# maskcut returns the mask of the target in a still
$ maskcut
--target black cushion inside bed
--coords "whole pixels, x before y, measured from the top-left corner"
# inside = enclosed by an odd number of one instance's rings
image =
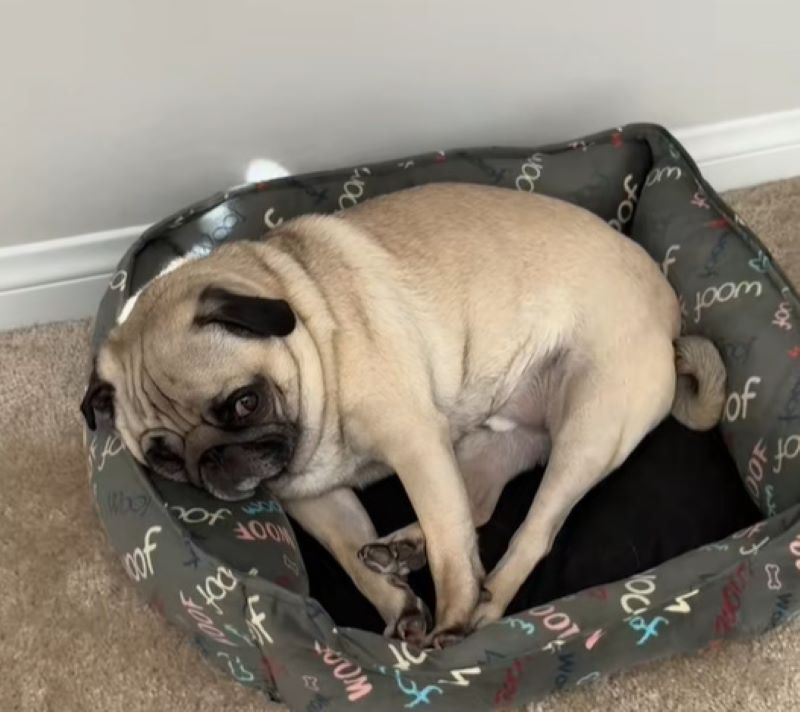
[[[508,609],[510,614],[599,584],[611,582],[648,569],[678,555],[724,537],[763,518],[747,494],[720,434],[715,430],[704,433],[692,432],[669,417],[643,440],[625,464],[594,489],[575,507],[554,543],[553,550],[528,579]],[[381,619],[329,554],[293,521],[310,580],[311,595],[320,601],[338,625],[383,631]],[[539,468],[516,477],[506,488],[491,521],[479,531],[481,556],[488,571],[500,559],[513,533],[525,517],[544,471]],[[383,536],[416,519],[399,480],[393,476],[358,493]],[[427,568],[410,576],[411,587],[434,609],[434,592]]]

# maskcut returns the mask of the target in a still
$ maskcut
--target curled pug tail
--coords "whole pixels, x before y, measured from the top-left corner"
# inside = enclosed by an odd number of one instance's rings
[[[698,336],[681,336],[675,340],[675,360],[677,376],[676,390],[671,413],[680,423],[693,430],[707,430],[712,428],[720,421],[726,398],[726,369],[719,352],[715,346],[709,339]]]

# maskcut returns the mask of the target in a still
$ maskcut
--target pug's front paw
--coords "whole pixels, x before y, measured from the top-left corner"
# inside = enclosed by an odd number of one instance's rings
[[[454,626],[446,629],[437,629],[432,632],[426,641],[426,647],[431,647],[440,650],[462,641],[467,636],[467,630],[461,627]]]
[[[371,570],[383,574],[393,574],[406,577],[410,572],[418,570],[424,567],[426,563],[425,543],[423,538],[394,539],[379,540],[364,546],[358,552],[359,559]]]
[[[411,593],[409,589],[411,595],[408,606],[402,612],[395,623],[387,626],[384,635],[391,638],[396,638],[421,648],[425,644],[427,632],[432,625],[432,617],[429,610],[424,601]]]
[[[504,616],[504,609],[489,601],[481,601],[475,609],[471,617],[470,626],[473,631],[498,620]]]

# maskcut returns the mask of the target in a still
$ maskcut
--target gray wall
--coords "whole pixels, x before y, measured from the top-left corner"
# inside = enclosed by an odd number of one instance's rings
[[[254,157],[271,157],[294,172],[454,145],[533,143],[556,140],[634,120],[654,120],[674,128],[800,107],[800,1],[674,0],[667,2],[628,0],[535,2],[531,0],[400,0],[392,3],[375,0],[49,0],[0,0],[0,217],[0,246],[150,222],[219,188],[243,181],[245,166]]]

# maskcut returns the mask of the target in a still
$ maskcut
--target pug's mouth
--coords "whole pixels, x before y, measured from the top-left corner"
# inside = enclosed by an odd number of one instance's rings
[[[272,436],[249,442],[240,442],[221,445],[211,448],[201,458],[198,468],[199,481],[196,485],[206,490],[214,496],[225,501],[237,501],[247,499],[253,496],[259,488],[288,474],[288,468],[294,453],[294,437]]]

